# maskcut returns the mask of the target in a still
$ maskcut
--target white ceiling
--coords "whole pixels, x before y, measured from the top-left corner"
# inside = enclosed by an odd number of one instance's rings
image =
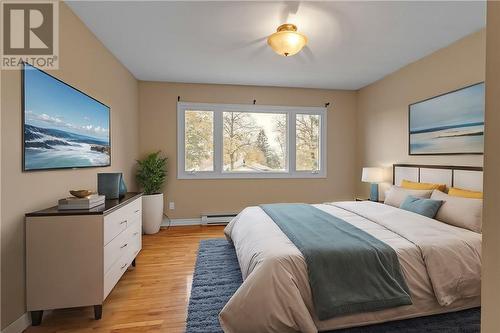
[[[319,88],[358,89],[381,78],[397,69],[484,27],[486,8],[484,1],[462,2],[293,2],[206,2],[81,1],[68,3],[73,10],[118,59],[140,80],[180,82],[260,85]],[[274,32],[279,25],[286,22],[294,23],[309,39],[308,48],[294,57],[284,58],[274,53],[267,45],[265,37]]]

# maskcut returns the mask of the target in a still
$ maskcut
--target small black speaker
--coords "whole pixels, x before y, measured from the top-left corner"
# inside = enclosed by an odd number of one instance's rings
[[[100,195],[104,195],[106,199],[118,199],[124,196],[127,192],[127,188],[123,179],[123,173],[98,173],[97,178],[98,184],[97,188]]]

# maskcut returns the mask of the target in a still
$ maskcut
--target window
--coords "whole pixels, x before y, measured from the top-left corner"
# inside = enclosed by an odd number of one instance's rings
[[[239,112],[223,112],[223,171],[226,172],[282,172],[286,171],[286,123],[287,119],[285,114]]]
[[[326,109],[318,107],[293,107],[192,103],[178,102],[178,179],[230,178],[303,178],[326,177]]]
[[[312,170],[319,170],[320,160],[320,116],[312,114],[296,114],[296,169],[301,171]]]
[[[184,113],[185,121],[185,170],[196,171],[214,171],[214,166],[213,132],[213,112],[207,111],[187,111]]]

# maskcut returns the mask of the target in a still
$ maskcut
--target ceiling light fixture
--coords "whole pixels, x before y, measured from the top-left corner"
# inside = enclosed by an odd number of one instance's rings
[[[297,28],[294,24],[290,24],[286,23],[279,26],[276,32],[269,36],[267,40],[270,47],[277,53],[283,56],[290,56],[300,52],[307,42],[307,37],[301,33],[297,32]]]

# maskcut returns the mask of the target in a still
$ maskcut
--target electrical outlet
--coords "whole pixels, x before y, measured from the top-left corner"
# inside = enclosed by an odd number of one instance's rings
[[[173,202],[169,202],[169,210],[175,210],[175,203]]]

